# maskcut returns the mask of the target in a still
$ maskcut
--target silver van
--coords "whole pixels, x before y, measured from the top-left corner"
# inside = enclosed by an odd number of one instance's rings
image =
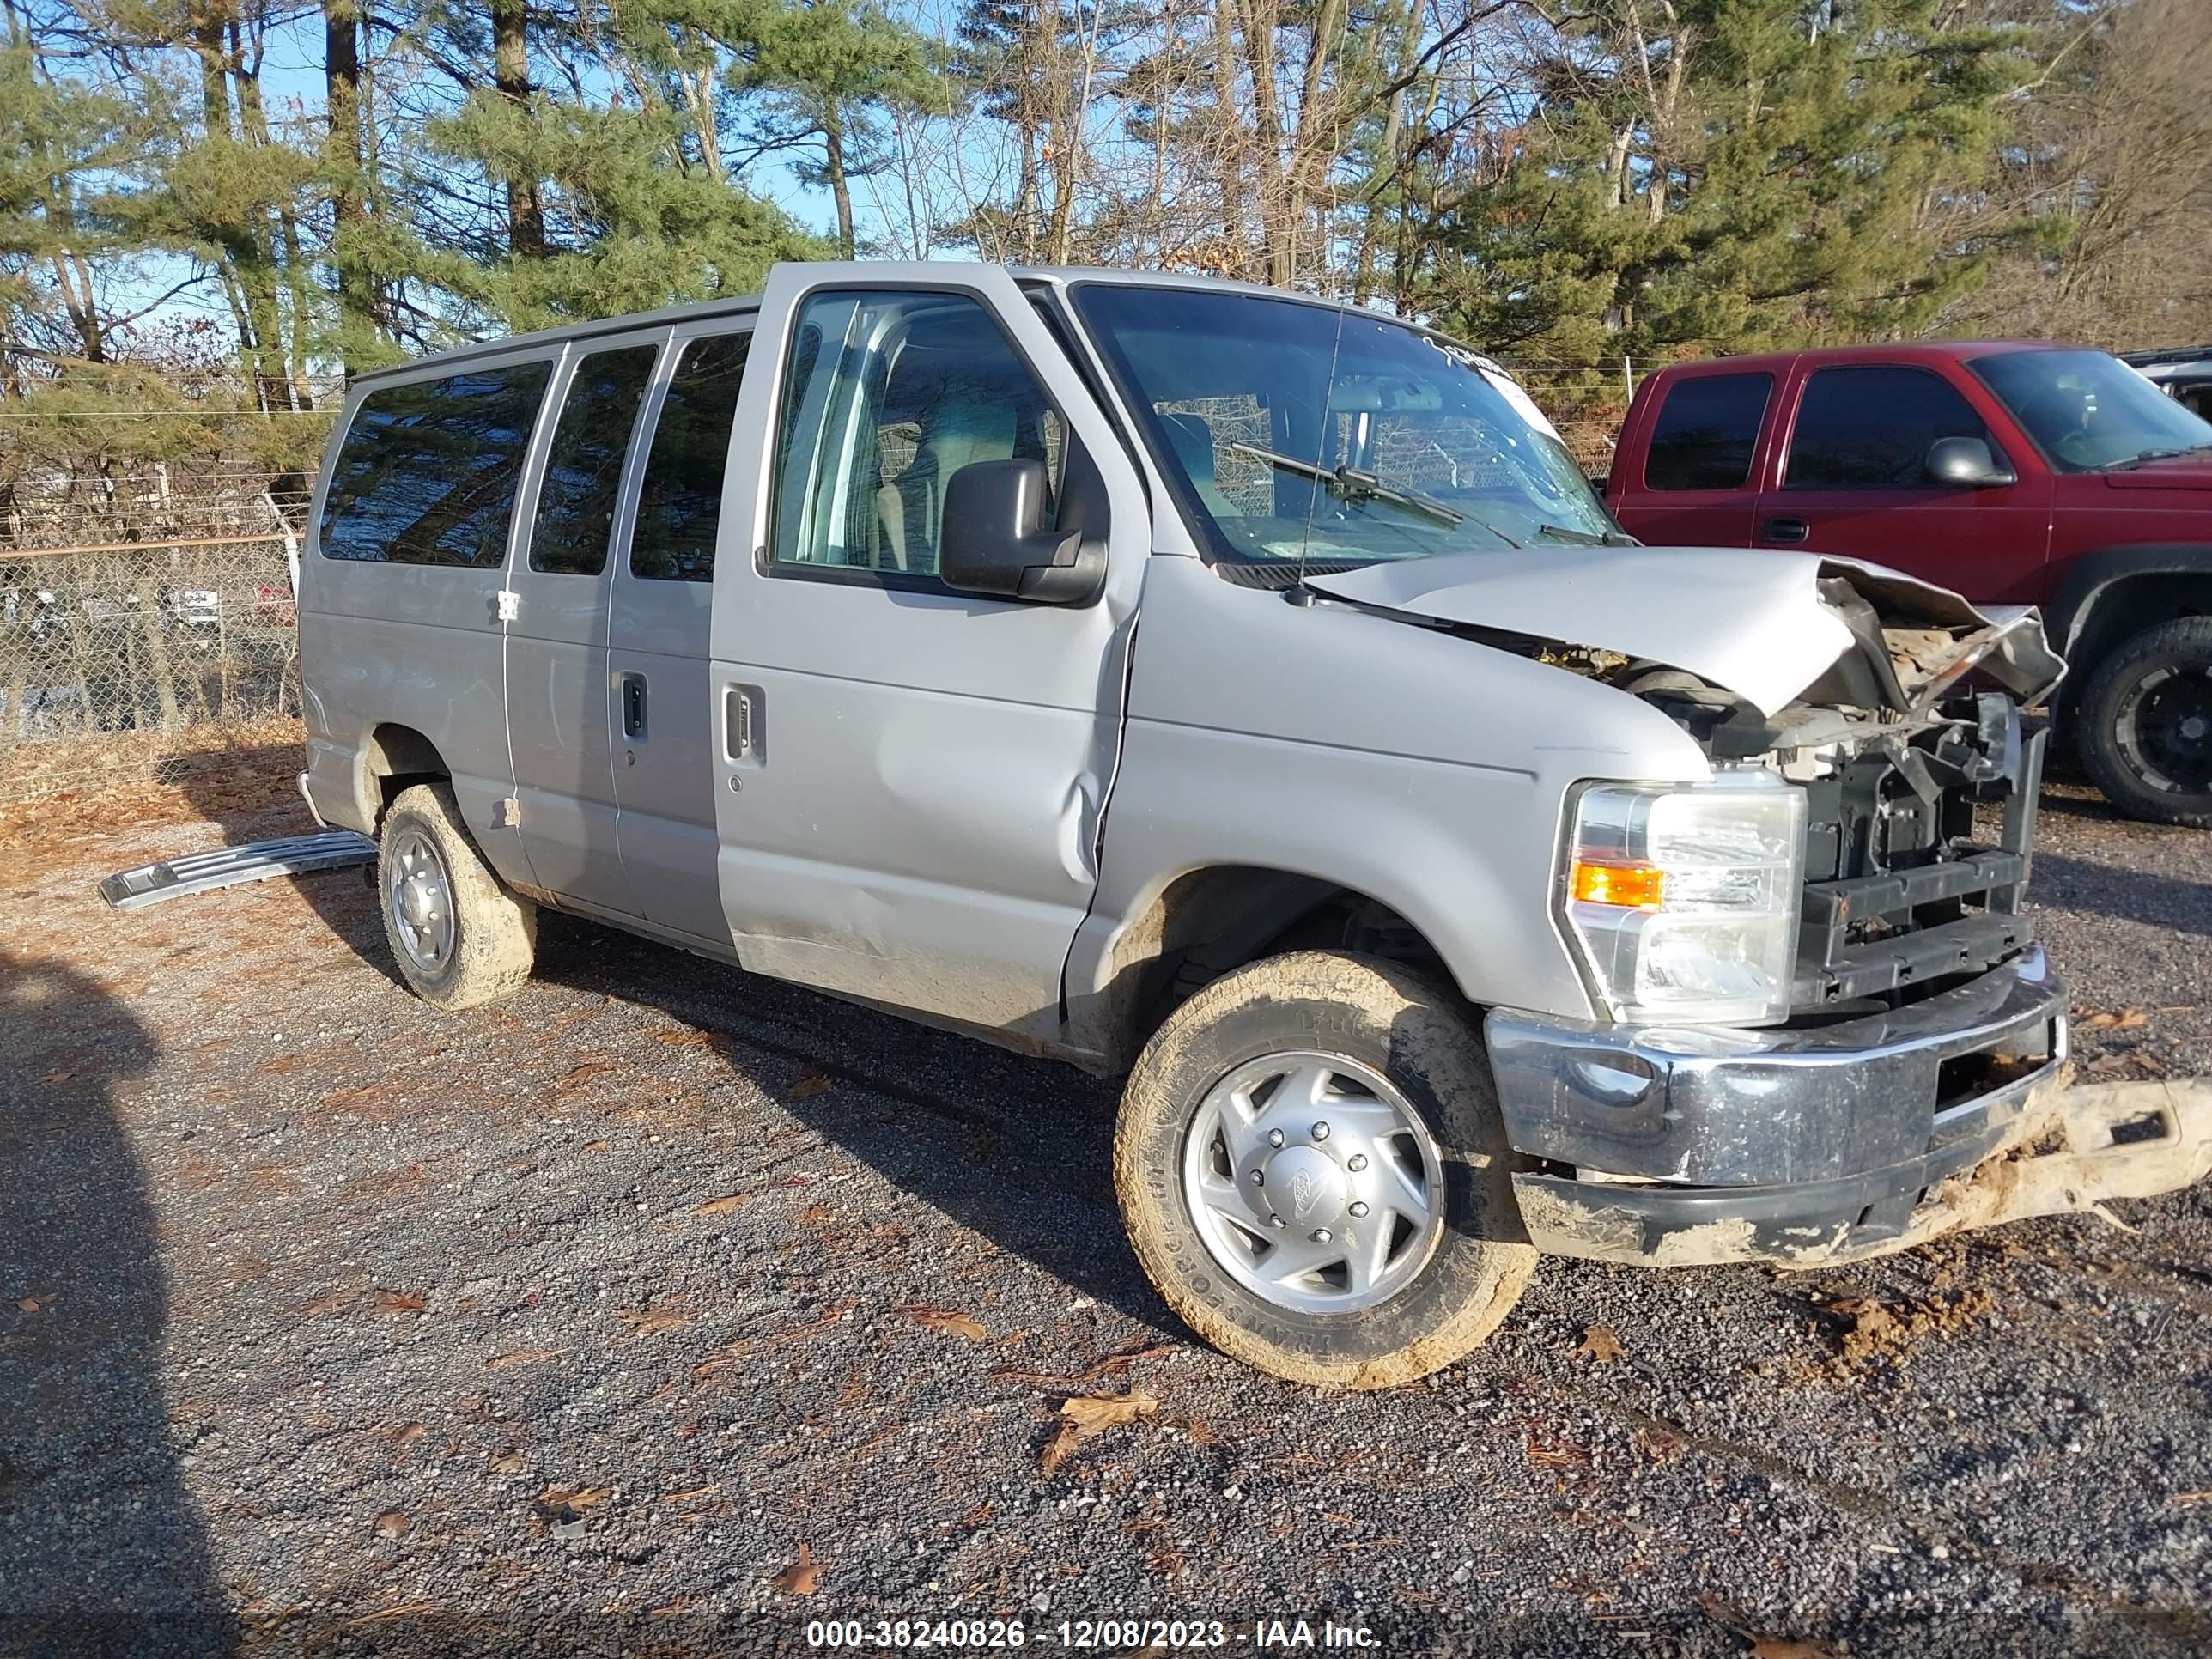
[[[1209,1341],[1278,1376],[1353,1388],[1401,1382],[1462,1355],[1506,1316],[1540,1251],[1633,1263],[1840,1262],[2021,1211],[2021,1181],[1984,1178],[2015,1148],[2059,1159],[2041,1207],[2094,1204],[2113,1138],[2065,1108],[2066,1000],[2021,913],[2044,734],[2018,712],[2061,674],[2032,611],[1990,613],[1893,573],[1803,555],[1638,548],[1619,532],[1534,404],[1491,361],[1432,331],[1358,310],[1223,282],[1087,271],[873,263],[778,266],[762,297],[599,322],[457,351],[360,380],[322,469],[299,592],[311,804],[319,818],[377,836],[381,905],[398,968],[428,1002],[459,1010],[525,982],[539,906],[592,918],[741,966],[1127,1079],[1114,1173],[1133,1247],[1167,1301]]]

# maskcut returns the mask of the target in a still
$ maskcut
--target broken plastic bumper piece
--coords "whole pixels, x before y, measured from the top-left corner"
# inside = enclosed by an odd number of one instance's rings
[[[1811,1029],[1759,1030],[1620,1027],[1561,1022],[1502,1009],[1486,1025],[1510,1143],[1546,1166],[1513,1177],[1531,1242],[1554,1253],[1655,1266],[1757,1261],[1816,1267],[1901,1249],[1945,1231],[2097,1206],[2105,1198],[2147,1196],[2190,1184],[2212,1170],[2212,1081],[2070,1088],[2065,995],[2039,949],[2033,947],[1966,984],[1903,1008]]]

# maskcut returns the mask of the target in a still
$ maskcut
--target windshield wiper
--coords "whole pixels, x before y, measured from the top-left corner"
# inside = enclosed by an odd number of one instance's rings
[[[1352,503],[1373,499],[1423,514],[1449,527],[1457,526],[1470,516],[1435,499],[1384,483],[1374,473],[1343,465],[1331,470],[1310,461],[1234,440],[1225,447],[1277,467],[1316,479],[1337,498]],[[1475,521],[1513,546],[1518,544],[1479,519]]]
[[[1611,535],[1587,532],[1546,522],[1539,525],[1533,534],[1538,538],[1548,538],[1575,545],[1596,547],[1619,544]]]
[[[2129,470],[2150,462],[2179,458],[2212,449],[2212,442],[2179,447],[2155,447],[2144,450],[2134,455],[2107,465],[2106,471]]]

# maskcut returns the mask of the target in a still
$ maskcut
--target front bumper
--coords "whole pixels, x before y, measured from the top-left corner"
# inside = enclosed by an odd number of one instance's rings
[[[1970,1221],[1946,1186],[2008,1148],[2049,1134],[2067,1081],[2068,1029],[2063,990],[2038,946],[1963,985],[1902,1009],[1813,1029],[1765,1030],[1603,1026],[1497,1009],[1485,1027],[1509,1141],[1515,1152],[1550,1167],[1513,1176],[1531,1241],[1553,1253],[1661,1266],[1759,1260],[1811,1266],[1881,1253]]]

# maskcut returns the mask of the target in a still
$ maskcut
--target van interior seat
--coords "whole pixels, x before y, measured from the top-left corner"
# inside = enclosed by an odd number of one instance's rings
[[[963,467],[975,462],[1012,459],[1016,454],[1016,410],[1010,400],[993,403],[964,402],[941,405],[925,414],[914,459],[895,479],[885,479],[877,489],[876,503],[880,543],[887,568],[924,574],[937,571],[945,483]]]
[[[1205,417],[1192,412],[1164,413],[1161,417],[1171,447],[1206,509],[1216,518],[1242,516],[1242,510],[1219,491],[1217,481],[1215,442],[1212,425]]]

